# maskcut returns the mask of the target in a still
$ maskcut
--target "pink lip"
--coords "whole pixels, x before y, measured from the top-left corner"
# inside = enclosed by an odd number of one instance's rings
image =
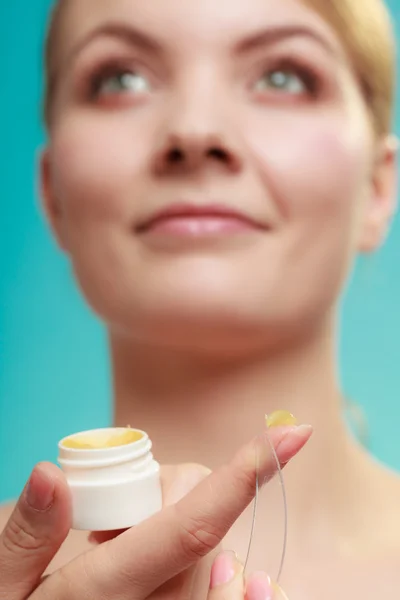
[[[208,205],[174,204],[156,213],[149,219],[137,228],[139,233],[155,233],[179,236],[193,236],[191,237],[224,234],[232,234],[252,230],[266,230],[267,227],[242,213],[223,205]]]

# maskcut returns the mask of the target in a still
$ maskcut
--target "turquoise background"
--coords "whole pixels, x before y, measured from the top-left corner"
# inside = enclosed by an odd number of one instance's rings
[[[104,332],[88,311],[73,285],[67,261],[55,248],[40,213],[36,183],[38,149],[44,140],[40,122],[41,76],[41,42],[50,1],[14,0],[0,3],[0,47],[1,67],[0,94],[0,163],[1,169],[0,228],[0,501],[14,497],[18,494],[35,463],[40,460],[55,460],[58,439],[76,430],[106,425],[111,417],[109,379]],[[345,391],[364,408],[370,427],[371,449],[378,458],[400,471],[400,442],[398,428],[400,421],[400,222],[397,218],[390,240],[380,254],[359,263],[345,299],[341,346],[341,363]],[[400,9],[395,9],[396,0],[391,1],[398,29],[400,25]],[[400,132],[400,122],[397,118],[396,130]]]

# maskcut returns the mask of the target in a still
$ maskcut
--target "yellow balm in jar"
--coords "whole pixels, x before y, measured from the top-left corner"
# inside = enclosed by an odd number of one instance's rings
[[[72,496],[73,529],[96,531],[105,531],[127,529],[150,517],[162,508],[162,499],[160,479],[160,466],[154,459],[151,451],[152,443],[145,431],[129,428],[107,428],[78,433],[67,437],[60,441],[58,462],[65,474]]]
[[[100,430],[97,432],[89,434],[82,433],[63,440],[63,445],[65,448],[84,449],[97,449],[115,447],[121,446],[135,442],[139,440],[143,437],[142,433],[136,430],[129,428],[122,432],[117,432],[107,433],[107,430]]]

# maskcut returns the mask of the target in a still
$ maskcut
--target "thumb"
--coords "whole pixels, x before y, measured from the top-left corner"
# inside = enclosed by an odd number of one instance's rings
[[[68,534],[71,520],[71,506],[68,486],[61,471],[53,464],[41,464],[36,466],[4,530],[0,536],[0,600],[23,600],[36,588],[44,572]]]

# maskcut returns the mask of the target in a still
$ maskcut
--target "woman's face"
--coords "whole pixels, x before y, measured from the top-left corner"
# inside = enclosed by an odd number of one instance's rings
[[[292,0],[145,0],[71,0],[62,25],[54,124],[43,170],[45,202],[58,238],[69,254],[79,283],[90,304],[110,327],[150,343],[242,346],[262,343],[326,317],[337,296],[355,250],[371,245],[371,225],[383,202],[377,186],[373,135],[363,101],[339,40],[328,25],[302,3]],[[163,210],[181,214],[156,220],[157,213]]]

